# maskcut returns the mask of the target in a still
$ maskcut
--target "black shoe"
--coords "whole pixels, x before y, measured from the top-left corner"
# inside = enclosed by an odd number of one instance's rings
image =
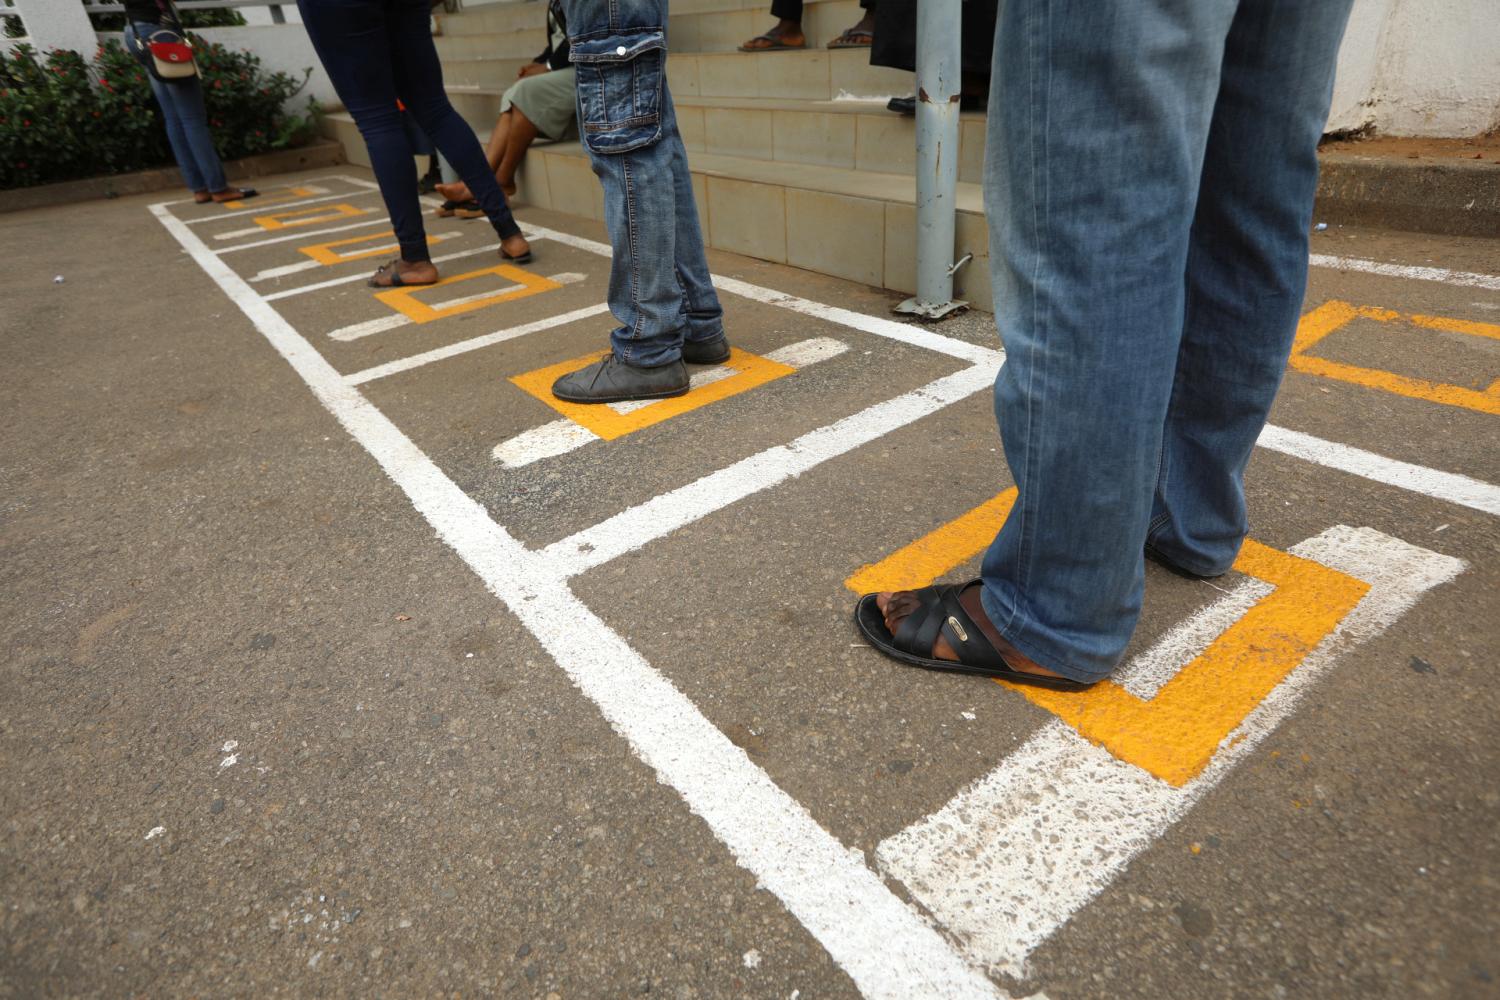
[[[558,379],[551,389],[556,398],[575,403],[603,403],[670,398],[687,394],[690,384],[684,363],[677,361],[653,368],[639,367],[620,361],[612,354],[602,360]]]
[[[682,350],[682,359],[685,364],[704,365],[720,364],[729,359],[731,352],[726,337],[722,334],[711,340],[697,342],[685,341]]]
[[[914,95],[911,97],[895,97],[890,99],[887,104],[888,110],[900,114],[908,116],[914,116],[916,108],[916,99]]]

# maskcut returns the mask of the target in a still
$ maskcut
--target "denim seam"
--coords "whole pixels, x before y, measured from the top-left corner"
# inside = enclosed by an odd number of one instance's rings
[[[634,315],[634,322],[632,326],[632,341],[639,341],[644,318],[640,305],[640,264],[637,240],[638,236],[638,227],[636,219],[636,206],[631,175],[629,158],[625,157],[621,159],[621,167],[626,206],[627,241],[630,248],[631,282],[631,296]]]

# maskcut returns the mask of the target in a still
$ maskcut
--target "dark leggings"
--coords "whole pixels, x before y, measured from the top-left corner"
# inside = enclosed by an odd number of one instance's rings
[[[452,107],[444,91],[440,63],[430,32],[428,0],[297,0],[305,26],[336,91],[360,129],[404,259],[411,261],[430,260],[422,217],[413,151],[404,131],[397,99],[466,183],[502,239],[520,232],[473,131]]]

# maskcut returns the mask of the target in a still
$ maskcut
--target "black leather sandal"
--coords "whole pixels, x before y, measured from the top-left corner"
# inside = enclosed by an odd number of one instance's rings
[[[960,595],[978,580],[967,584],[930,586],[913,591],[920,603],[918,608],[903,620],[894,637],[888,630],[874,594],[863,595],[856,606],[855,621],[860,632],[874,648],[903,664],[931,670],[968,674],[1065,691],[1085,690],[1091,684],[1064,678],[1019,671],[1012,668],[962,606]],[[940,633],[961,658],[957,661],[935,659],[930,654]]]

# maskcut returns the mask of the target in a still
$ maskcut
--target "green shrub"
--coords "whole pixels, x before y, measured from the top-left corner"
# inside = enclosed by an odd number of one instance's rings
[[[172,163],[164,126],[144,69],[118,42],[101,45],[90,64],[72,51],[53,50],[43,59],[29,46],[19,46],[8,56],[0,55],[0,189],[145,169]],[[207,113],[218,151],[225,160],[302,144],[313,135],[318,108],[310,99],[306,115],[284,113],[283,106],[302,89],[311,70],[300,80],[282,72],[265,73],[257,56],[193,38]]]

